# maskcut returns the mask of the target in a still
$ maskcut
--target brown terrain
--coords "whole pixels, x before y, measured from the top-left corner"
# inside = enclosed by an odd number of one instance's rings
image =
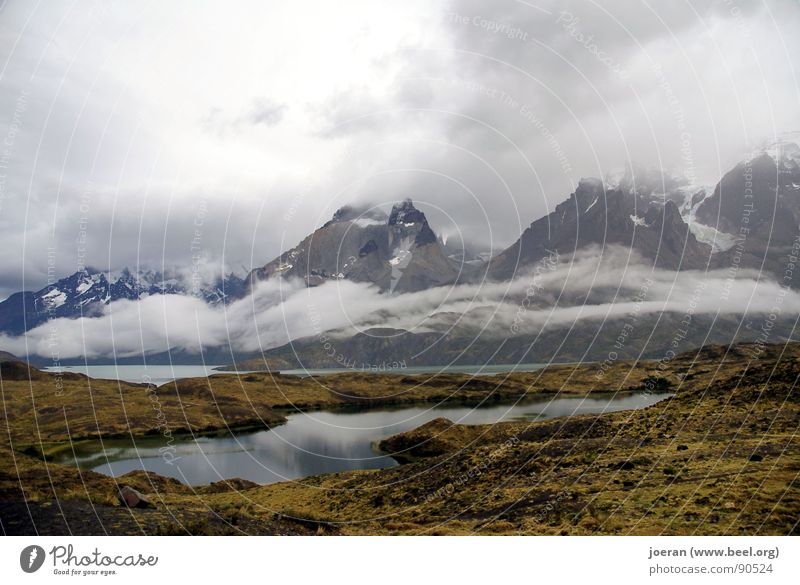
[[[615,362],[600,377],[598,364],[552,366],[536,372],[494,376],[444,374],[415,376],[352,373],[305,379],[272,373],[216,376],[184,380],[159,387],[44,373],[6,355],[0,359],[0,386],[3,410],[0,444],[0,523],[5,534],[796,534],[800,515],[797,381],[800,374],[800,343],[780,345],[711,346],[664,361]],[[443,418],[382,442],[379,447],[404,464],[390,469],[336,473],[263,486],[235,479],[197,488],[141,470],[115,478],[47,461],[53,454],[85,440],[102,438],[193,435],[268,428],[282,423],[294,409],[364,408],[435,401],[479,403],[546,394],[669,390],[675,395],[643,410],[576,416],[539,422],[510,422],[477,426],[455,425]],[[117,493],[125,485],[143,494],[150,507],[133,509],[119,503]]]

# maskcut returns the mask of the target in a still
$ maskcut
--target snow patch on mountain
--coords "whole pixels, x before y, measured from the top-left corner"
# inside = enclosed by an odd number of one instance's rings
[[[77,294],[82,294],[89,290],[95,283],[91,279],[87,279],[82,281],[76,289]]]
[[[630,217],[631,221],[633,222],[635,226],[646,227],[647,227],[646,220],[642,217],[641,217],[631,214]]]
[[[149,270],[134,272],[126,268],[118,272],[106,271],[85,268],[59,280],[35,292],[23,293],[31,300],[24,305],[10,297],[0,303],[0,314],[7,315],[0,325],[0,331],[19,333],[54,318],[76,318],[97,312],[114,301],[123,300],[137,301],[156,295],[175,295],[197,297],[211,305],[229,302],[230,298],[238,297],[244,289],[244,280],[232,273],[209,284],[196,282],[192,279],[173,275],[166,276],[160,272]]]
[[[736,236],[718,230],[713,227],[705,225],[694,220],[687,223],[691,232],[699,242],[709,244],[712,248],[712,253],[717,253],[729,250],[736,244]]]
[[[705,225],[696,219],[696,211],[705,200],[715,192],[713,187],[692,185],[682,189],[684,197],[683,203],[679,208],[682,217],[688,226],[691,232],[699,242],[712,246],[712,254],[723,252],[732,248],[736,243],[736,237],[731,234],[718,230],[712,226]]]
[[[414,242],[412,238],[404,238],[400,243],[393,251],[393,256],[389,261],[391,268],[391,275],[389,293],[393,293],[397,285],[405,270],[411,262],[413,255],[411,251]]]
[[[48,292],[41,297],[43,299],[45,306],[49,309],[54,309],[64,305],[67,299],[67,294],[56,288],[54,288]]]

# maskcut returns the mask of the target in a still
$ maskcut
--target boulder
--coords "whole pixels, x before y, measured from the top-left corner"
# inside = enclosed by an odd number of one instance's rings
[[[149,508],[154,506],[139,492],[130,486],[124,486],[119,490],[118,497],[121,504],[130,508]]]

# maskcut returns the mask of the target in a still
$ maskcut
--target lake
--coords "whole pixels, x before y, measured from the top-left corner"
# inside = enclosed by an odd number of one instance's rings
[[[114,476],[138,469],[151,470],[161,475],[174,477],[190,485],[205,484],[227,478],[239,477],[263,484],[296,479],[318,474],[360,469],[388,468],[397,464],[393,459],[377,451],[374,445],[383,438],[415,428],[438,417],[444,417],[461,424],[483,424],[514,420],[543,420],[555,417],[643,408],[666,398],[669,394],[610,394],[606,396],[546,398],[503,405],[495,404],[479,408],[467,406],[421,406],[363,411],[315,411],[289,415],[287,423],[268,430],[221,437],[203,437],[173,441],[175,461],[166,462],[158,451],[169,445],[164,437],[149,437],[135,442],[116,440],[95,441],[76,445],[74,453],[62,454],[56,461]]]
[[[147,382],[160,385],[176,379],[222,375],[244,374],[250,372],[228,372],[215,370],[218,365],[111,365],[90,365],[49,367],[41,368],[48,372],[72,372],[84,374],[92,378],[103,379],[112,379],[135,383]],[[549,364],[533,364],[486,365],[480,366],[459,365],[449,366],[418,366],[375,372],[380,373],[411,375],[435,373],[439,372],[490,375],[518,371],[536,371]],[[359,370],[340,368],[342,369],[297,369],[281,370],[282,374],[304,377],[341,373],[361,372]]]
[[[66,372],[81,373],[93,378],[119,380],[132,383],[150,383],[161,385],[176,379],[202,377],[221,373],[214,370],[217,364],[209,365],[111,365],[92,365],[48,367],[42,369],[48,372]],[[237,372],[229,372],[233,374]]]
[[[550,365],[565,365],[561,363],[554,362],[550,364],[544,363],[473,365],[429,366],[410,366],[402,368],[379,370],[370,373],[408,375],[442,373],[455,373],[475,375],[494,375],[513,372],[530,372],[539,370]],[[281,370],[282,374],[304,377],[341,373],[356,373],[364,371],[359,369],[335,368],[328,368],[324,369],[293,369]]]

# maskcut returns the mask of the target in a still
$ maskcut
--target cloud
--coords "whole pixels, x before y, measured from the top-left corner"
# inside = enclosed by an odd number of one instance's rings
[[[256,126],[272,127],[280,123],[288,107],[288,104],[278,103],[266,97],[258,97],[253,99],[251,103],[245,112],[237,115],[226,114],[225,110],[220,107],[212,107],[200,120],[202,127],[222,139],[227,138],[229,133],[238,133],[245,129]]]
[[[223,347],[246,353],[273,348],[295,340],[330,332],[330,337],[345,337],[377,327],[401,329],[413,332],[456,331],[465,336],[505,337],[536,334],[544,328],[563,328],[586,321],[610,320],[668,313],[687,315],[760,316],[774,314],[777,321],[800,313],[800,294],[759,277],[755,271],[740,271],[734,281],[725,270],[672,272],[653,268],[626,249],[610,246],[603,250],[588,248],[555,264],[545,264],[509,283],[488,282],[439,288],[399,295],[380,294],[375,287],[343,280],[308,289],[300,283],[277,279],[261,282],[252,295],[224,307],[212,307],[195,298],[171,295],[152,296],[139,301],[118,301],[106,307],[101,315],[74,320],[56,319],[17,337],[0,336],[0,347],[12,353],[50,356],[55,350],[60,358],[128,356],[174,350],[193,352]]]
[[[0,16],[0,53],[7,56],[0,82],[0,144],[16,126],[4,163],[0,204],[0,295],[46,285],[50,247],[58,250],[58,276],[74,271],[78,231],[88,230],[87,263],[101,268],[183,266],[191,264],[194,214],[201,200],[211,209],[202,230],[209,262],[233,266],[262,266],[326,221],[337,207],[356,201],[388,202],[410,196],[424,206],[432,225],[489,249],[509,245],[529,223],[552,210],[583,176],[599,176],[634,163],[673,169],[712,184],[760,140],[800,127],[795,56],[800,52],[800,14],[796,2],[736,3],[707,0],[692,3],[566,2],[409,1],[388,6],[361,0],[338,5],[323,1],[293,2],[190,3],[104,6],[84,1],[43,10],[21,0],[10,0]],[[19,97],[26,96],[26,109],[19,113]]]
[[[246,115],[246,120],[255,125],[259,125],[272,126],[278,123],[283,118],[284,112],[287,108],[287,104],[277,104],[265,98],[256,98],[252,107]]]

